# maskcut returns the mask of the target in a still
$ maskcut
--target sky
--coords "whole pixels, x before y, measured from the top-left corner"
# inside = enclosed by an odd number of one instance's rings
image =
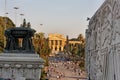
[[[9,12],[8,13],[6,16],[10,17],[15,24],[16,22],[17,27],[21,24],[23,19],[25,18],[27,22],[29,22],[31,23],[31,27],[37,31],[38,32],[44,32],[46,37],[50,33],[54,33],[63,34],[64,36],[68,35],[71,38],[75,38],[80,34],[86,35],[85,34],[85,29],[87,29],[88,24],[87,17],[92,17],[98,9],[103,3],[106,0],[4,0],[0,0],[0,16],[5,16],[5,12]],[[14,7],[18,7],[20,9],[15,10]],[[6,1],[6,10],[5,7],[5,1]],[[24,16],[19,15],[21,14],[24,14]]]

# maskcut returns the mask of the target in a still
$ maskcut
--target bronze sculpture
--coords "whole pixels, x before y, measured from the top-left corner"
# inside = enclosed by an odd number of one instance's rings
[[[34,34],[36,31],[35,30],[30,28],[31,27],[16,27],[14,28],[10,28],[6,30],[5,31],[5,35],[7,39],[6,38],[7,41],[6,46],[4,52],[8,53],[12,53],[10,52],[15,53],[35,53],[35,52],[32,42],[32,38],[30,37],[34,36]],[[22,39],[22,46],[19,45],[19,39]]]

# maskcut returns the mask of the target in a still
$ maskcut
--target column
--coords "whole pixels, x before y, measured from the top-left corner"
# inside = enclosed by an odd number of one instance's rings
[[[53,46],[52,44],[53,48],[53,51],[55,51],[55,40],[53,40]]]
[[[60,51],[60,40],[58,40],[58,51]]]
[[[59,51],[59,40],[57,40],[57,51]]]
[[[63,51],[63,45],[61,48],[61,51]]]
[[[55,47],[55,40],[53,40],[53,44]]]

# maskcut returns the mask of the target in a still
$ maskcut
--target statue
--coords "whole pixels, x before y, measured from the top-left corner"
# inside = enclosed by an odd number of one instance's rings
[[[10,52],[15,53],[35,53],[34,47],[33,46],[31,37],[35,35],[34,34],[36,31],[35,30],[30,28],[31,27],[16,27],[14,28],[10,28],[6,30],[5,31],[5,35],[7,39],[6,38],[7,41],[6,46],[4,52],[7,53],[12,53]],[[22,46],[19,45],[20,41],[19,43],[19,39],[22,39],[22,43],[21,41]]]

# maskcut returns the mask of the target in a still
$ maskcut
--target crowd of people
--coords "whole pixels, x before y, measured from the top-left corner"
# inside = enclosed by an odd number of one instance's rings
[[[49,63],[49,67],[47,72],[47,76],[49,79],[50,80],[86,80],[84,79],[80,79],[82,78],[86,78],[86,74],[85,71],[82,71],[79,66],[72,61],[64,61],[50,60]]]

